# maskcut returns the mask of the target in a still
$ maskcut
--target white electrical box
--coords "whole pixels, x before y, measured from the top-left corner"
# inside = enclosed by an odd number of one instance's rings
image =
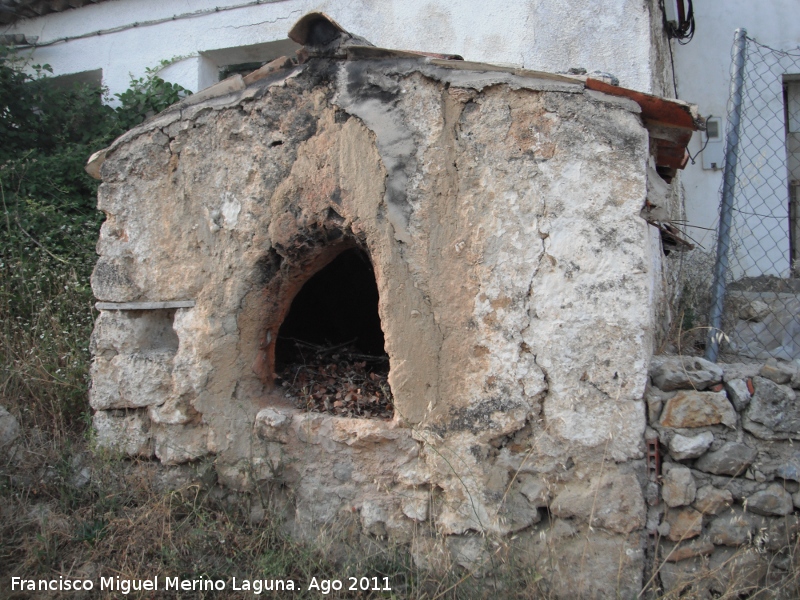
[[[664,0],[664,9],[665,19],[667,23],[671,26],[676,29],[679,27],[679,15],[677,5],[676,3],[683,0]]]
[[[719,170],[723,168],[724,158],[724,141],[722,133],[722,117],[709,117],[706,122],[706,130],[702,135],[702,143],[704,147],[702,151],[702,163],[703,169],[710,170]]]

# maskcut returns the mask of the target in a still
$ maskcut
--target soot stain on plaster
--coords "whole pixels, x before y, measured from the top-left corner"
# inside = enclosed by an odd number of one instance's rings
[[[284,262],[283,257],[278,253],[276,249],[271,248],[268,253],[257,261],[256,265],[256,269],[258,273],[258,279],[261,285],[269,282],[279,273]]]
[[[313,223],[294,234],[287,244],[275,244],[275,250],[290,262],[300,262],[312,253],[341,240],[346,237],[352,239],[357,243],[362,242],[349,228],[345,231],[334,222],[327,226]],[[335,211],[331,211],[334,215],[339,216]]]
[[[305,141],[317,134],[317,117],[305,112],[300,112],[296,114],[289,127],[298,143]]]
[[[448,432],[468,431],[472,433],[479,433],[484,432],[488,429],[494,429],[498,427],[492,420],[492,416],[496,413],[506,413],[515,409],[520,408],[520,404],[507,400],[511,395],[511,390],[502,390],[503,396],[493,396],[483,401],[477,406],[469,408],[451,408],[449,422],[445,425],[439,424],[433,425],[431,429],[438,435],[442,435]]]
[[[401,212],[407,218],[408,203],[406,189],[410,177],[415,165],[415,154],[417,146],[412,129],[408,126],[399,102],[403,87],[402,74],[393,72],[401,61],[384,61],[379,68],[368,62],[353,61],[346,64],[342,70],[344,81],[336,101],[339,107],[362,121],[365,126],[375,134],[379,153],[387,173],[385,192],[385,202]]]
[[[367,63],[353,62],[348,64],[347,71],[348,75],[347,90],[351,97],[364,101],[376,100],[384,104],[396,105],[402,87],[396,80],[378,81],[375,75],[375,70]]]

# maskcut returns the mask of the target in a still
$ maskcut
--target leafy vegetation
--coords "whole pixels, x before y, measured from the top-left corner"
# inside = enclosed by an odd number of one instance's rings
[[[0,331],[3,337],[0,346],[0,403],[13,409],[26,423],[55,432],[81,431],[87,421],[88,342],[93,322],[89,277],[95,261],[94,248],[103,215],[95,209],[97,183],[83,171],[87,158],[131,127],[179,100],[188,90],[159,78],[155,69],[148,70],[144,77],[133,79],[129,90],[117,95],[120,104],[115,108],[108,106],[103,88],[85,84],[66,87],[54,85],[49,65],[34,65],[26,71],[24,61],[10,49],[0,47],[0,172]]]
[[[147,68],[145,76],[136,79],[132,78],[130,88],[121,94],[115,94],[121,104],[116,110],[116,116],[122,129],[127,130],[139,124],[149,117],[162,111],[186,96],[190,92],[178,84],[168,82],[158,76],[158,68]],[[167,66],[170,61],[162,61],[162,66]]]

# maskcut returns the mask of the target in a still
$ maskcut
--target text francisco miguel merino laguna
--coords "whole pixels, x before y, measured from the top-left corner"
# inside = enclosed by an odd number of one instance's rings
[[[137,591],[218,591],[222,590],[249,591],[256,595],[272,591],[300,591],[300,586],[290,579],[239,579],[234,577],[229,581],[218,579],[202,578],[182,580],[178,577],[154,577],[150,579],[125,579],[117,577],[100,577],[96,589],[120,592],[124,595]],[[315,590],[325,595],[333,591],[345,589],[359,591],[391,591],[388,577],[348,577],[346,581],[313,577],[305,590],[310,591]],[[11,577],[11,591],[87,591],[95,589],[96,582],[91,579],[83,579],[59,577],[52,579],[29,579],[18,577]]]

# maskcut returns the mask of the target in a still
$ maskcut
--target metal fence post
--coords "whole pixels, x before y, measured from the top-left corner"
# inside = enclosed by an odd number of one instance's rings
[[[726,143],[726,149],[716,258],[712,288],[712,297],[709,318],[710,327],[706,347],[705,358],[715,363],[718,357],[724,300],[726,289],[726,276],[728,268],[728,257],[736,176],[744,78],[745,54],[747,40],[745,28],[740,28],[735,31],[730,93],[731,105]]]

